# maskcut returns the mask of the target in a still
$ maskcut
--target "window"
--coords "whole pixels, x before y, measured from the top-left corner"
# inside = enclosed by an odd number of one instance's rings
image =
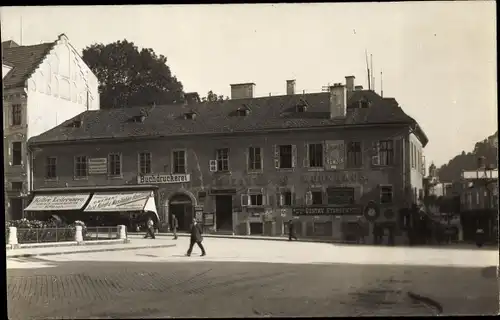
[[[185,151],[183,150],[176,150],[178,151],[173,151],[173,173],[176,174],[185,174],[186,172],[186,160]]]
[[[85,156],[76,156],[75,159],[75,166],[74,177],[77,178],[83,178],[87,177],[88,173],[87,166],[87,157]]]
[[[355,168],[361,167],[362,165],[362,156],[361,143],[359,142],[349,142],[347,148],[347,163],[348,167]]]
[[[291,206],[292,204],[292,192],[288,190],[287,191],[283,191],[279,196],[279,205],[280,207],[287,206]]]
[[[15,191],[21,191],[23,187],[23,182],[11,182],[11,189]]]
[[[263,204],[263,195],[261,194],[250,194],[249,197],[250,202],[249,205],[254,206],[262,206]]]
[[[311,192],[312,200],[312,205],[322,205],[323,203],[323,195],[322,191],[313,191]]]
[[[57,173],[56,169],[57,165],[57,158],[55,157],[47,157],[46,160],[46,171],[45,175],[46,179],[53,179],[57,178]]]
[[[121,176],[121,158],[120,154],[109,154],[108,156],[109,170],[109,172],[108,170],[110,176]]]
[[[288,169],[293,168],[292,163],[292,145],[280,145],[279,148],[279,168],[281,168]]]
[[[328,188],[327,189],[327,203],[330,204],[335,205],[339,205],[354,204],[354,188],[334,187],[330,187]]]
[[[379,201],[383,204],[389,204],[393,203],[393,190],[392,186],[381,186],[380,189],[380,194],[381,200]]]
[[[151,173],[151,153],[147,152],[141,152],[143,153],[139,153],[139,173],[142,174],[147,174]]]
[[[261,148],[257,147],[250,147],[249,150],[249,157],[248,162],[249,166],[248,169],[251,170],[262,170],[262,165]]]
[[[227,148],[222,148],[224,149],[219,149],[216,151],[217,171],[228,171],[229,169],[229,149]]]
[[[383,165],[393,165],[394,163],[394,150],[393,141],[391,140],[386,140],[384,141],[380,141],[380,164]]]
[[[16,166],[18,165],[22,165],[22,143],[20,142],[13,142],[12,145],[12,165]]]
[[[309,163],[309,167],[323,167],[323,144],[319,143],[320,144],[309,144],[308,147]]]
[[[22,124],[22,106],[19,104],[14,104],[12,107],[12,125],[14,126],[18,126]]]

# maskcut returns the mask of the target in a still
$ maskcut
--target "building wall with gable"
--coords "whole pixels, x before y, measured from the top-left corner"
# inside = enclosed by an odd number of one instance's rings
[[[26,205],[26,197],[31,191],[30,161],[27,146],[27,140],[31,137],[38,135],[77,115],[86,110],[98,110],[99,106],[98,80],[68,41],[67,37],[62,34],[53,48],[26,82],[26,87],[12,88],[3,91],[4,140],[4,166],[5,178],[4,182],[5,190],[5,219],[9,221],[13,217],[9,199],[24,198],[23,209]],[[22,142],[22,160],[21,165],[12,165],[12,142]],[[12,120],[13,116],[12,109],[14,105],[21,105],[21,125],[14,126]],[[12,182],[23,182],[22,190],[16,190],[12,188]],[[19,213],[15,212],[14,216],[19,217]]]

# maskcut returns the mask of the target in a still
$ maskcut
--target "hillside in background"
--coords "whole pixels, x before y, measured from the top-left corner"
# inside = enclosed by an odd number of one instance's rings
[[[477,168],[477,158],[484,155],[486,165],[493,165],[496,169],[498,166],[497,154],[498,150],[498,130],[496,133],[482,141],[476,143],[473,151],[467,153],[464,151],[459,155],[456,156],[438,169],[438,175],[441,182],[449,182],[461,180],[461,172],[464,170],[473,170]]]

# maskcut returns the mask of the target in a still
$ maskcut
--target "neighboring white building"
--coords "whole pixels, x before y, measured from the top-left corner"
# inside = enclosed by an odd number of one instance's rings
[[[22,217],[23,210],[26,205],[27,197],[31,191],[30,166],[31,160],[28,156],[27,143],[29,138],[40,134],[77,115],[86,110],[98,110],[99,106],[98,80],[76,50],[71,45],[66,36],[62,33],[55,42],[26,46],[20,46],[12,41],[2,42],[3,111],[4,147],[5,219],[18,219]]]

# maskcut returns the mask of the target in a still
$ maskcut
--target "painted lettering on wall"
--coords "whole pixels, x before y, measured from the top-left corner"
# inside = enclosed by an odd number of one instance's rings
[[[330,170],[340,170],[344,169],[345,153],[344,144],[344,140],[331,140],[325,142],[326,168]]]
[[[190,182],[190,174],[151,174],[149,175],[139,175],[138,178],[138,184],[145,184],[154,183],[161,184],[166,183],[164,184],[177,183],[185,183]]]
[[[302,176],[302,181],[306,183],[316,183],[320,184],[330,182],[340,184],[357,183],[366,184],[368,180],[363,174],[356,172],[334,172],[330,173],[313,173]]]

